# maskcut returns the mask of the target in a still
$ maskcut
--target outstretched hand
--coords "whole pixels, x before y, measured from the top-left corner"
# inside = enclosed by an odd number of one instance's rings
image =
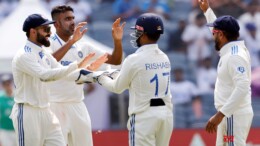
[[[120,24],[121,20],[121,18],[117,18],[119,19],[115,19],[117,20],[113,23],[112,28],[112,35],[114,40],[122,40],[123,36],[123,30],[125,26],[126,22],[122,23],[122,25]]]
[[[93,71],[97,70],[100,66],[108,60],[108,54],[107,53],[101,56],[96,60],[90,64],[90,65],[85,68],[88,70]]]
[[[200,7],[201,10],[205,13],[209,7],[208,0],[198,0]]]
[[[87,64],[90,60],[92,58],[95,56],[95,53],[90,53],[78,64],[78,68],[85,68]]]
[[[81,29],[88,23],[86,22],[80,22],[75,28],[75,30],[73,34],[72,39],[74,43],[81,39],[85,33],[86,33],[88,29],[86,28],[82,30]]]

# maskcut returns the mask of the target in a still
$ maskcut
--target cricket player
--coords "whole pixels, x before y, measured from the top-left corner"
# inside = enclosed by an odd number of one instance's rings
[[[58,120],[55,115],[51,112],[48,98],[49,91],[47,86],[44,82],[56,80],[65,77],[69,80],[77,82],[91,73],[85,67],[91,55],[86,57],[80,63],[74,62],[65,67],[60,65],[52,56],[41,47],[43,46],[47,47],[51,44],[48,39],[51,35],[50,26],[48,25],[55,23],[55,21],[50,21],[44,18],[39,14],[32,14],[27,17],[23,25],[23,31],[26,32],[27,39],[25,46],[18,51],[12,62],[12,68],[15,86],[15,98],[14,96],[15,104],[12,110],[11,116],[17,137],[17,142],[19,146],[66,146],[64,138],[63,139],[61,128]],[[107,56],[103,56],[98,64],[94,64],[89,67],[96,67],[95,65],[101,66],[100,65],[107,60]],[[58,86],[63,86],[62,84]]]
[[[122,93],[124,90],[129,89],[129,106],[128,110],[129,118],[128,122],[129,138],[129,146],[168,146],[173,128],[173,117],[170,87],[170,77],[171,67],[170,62],[166,54],[159,49],[157,42],[164,30],[163,22],[160,16],[152,13],[146,13],[139,16],[134,27],[135,31],[132,35],[135,39],[133,41],[138,48],[136,52],[126,58],[122,65],[121,71],[117,73],[113,72],[108,74],[103,74],[96,79],[98,83],[110,91],[117,93]]]
[[[84,98],[83,85],[77,85],[73,82],[64,79],[59,81],[51,82],[49,85],[50,89],[50,93],[51,109],[56,115],[60,121],[62,130],[66,143],[70,146],[93,146],[91,123],[88,111],[83,101]],[[54,57],[58,61],[64,66],[68,66],[75,61],[81,61],[88,53],[94,52],[97,57],[105,53],[103,50],[97,50],[89,46],[86,42],[80,43],[73,40],[77,28],[75,28],[75,18],[73,10],[70,6],[62,5],[53,8],[51,13],[52,19],[56,21],[54,25],[56,29],[56,33],[52,37],[51,42],[50,49]],[[117,65],[121,64],[122,56],[122,48],[121,39],[123,34],[123,30],[125,23],[120,26],[120,19],[117,19],[113,25],[113,35],[115,47],[112,54],[108,54],[108,60],[105,62],[109,64]],[[78,25],[85,25],[87,22],[82,22]],[[60,49],[61,46],[65,46],[67,44],[71,45]],[[81,34],[83,34],[87,31],[83,30]]]
[[[247,138],[251,125],[253,116],[253,112],[251,104],[251,73],[250,56],[248,50],[245,45],[243,41],[238,41],[239,33],[240,28],[238,23],[234,17],[228,15],[217,18],[212,10],[209,6],[207,0],[199,0],[200,7],[204,13],[208,23],[207,26],[212,27],[211,28],[215,42],[215,49],[219,52],[220,58],[218,65],[217,72],[217,77],[214,94],[215,106],[218,112],[213,116],[209,120],[206,126],[206,131],[210,133],[217,132],[217,136],[216,145],[219,146],[246,146],[246,142]]]

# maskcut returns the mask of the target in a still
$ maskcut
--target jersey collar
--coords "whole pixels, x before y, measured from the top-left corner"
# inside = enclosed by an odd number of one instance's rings
[[[144,45],[137,49],[136,53],[137,53],[147,50],[153,50],[158,49],[158,44],[146,44],[148,45]]]
[[[40,50],[39,51],[43,50],[42,47],[36,44],[29,40],[27,40],[26,45],[27,45],[32,48],[36,50]]]
[[[241,41],[233,41],[228,43],[223,46],[219,52],[220,56],[222,56],[229,52],[230,52],[231,47],[236,46],[234,45],[238,46],[243,45],[244,47],[244,41],[243,40]]]
[[[65,43],[57,34],[56,32],[54,35],[55,39],[56,37],[58,41],[61,46]]]

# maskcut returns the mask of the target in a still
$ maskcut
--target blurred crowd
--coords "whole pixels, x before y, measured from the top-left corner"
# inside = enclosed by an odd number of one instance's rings
[[[200,128],[204,126],[206,121],[215,111],[213,103],[213,93],[217,72],[216,68],[219,57],[214,48],[212,34],[205,25],[206,23],[205,17],[199,8],[197,0],[40,0],[42,4],[49,12],[54,5],[67,4],[73,7],[76,18],[76,22],[87,21],[90,29],[87,34],[104,44],[112,47],[111,28],[110,24],[117,18],[120,17],[130,25],[139,14],[146,12],[151,12],[159,14],[165,19],[165,31],[159,45],[163,51],[167,52],[172,64],[172,83],[171,90],[173,98],[175,117],[175,128]],[[240,34],[240,39],[243,39],[251,54],[252,68],[252,103],[254,109],[254,104],[259,103],[260,91],[260,0],[210,0],[210,5],[217,16],[226,15],[232,15],[238,19],[241,27]],[[120,122],[126,122],[127,117],[123,110],[123,117],[119,115],[124,107],[114,103],[116,95],[106,92],[95,85],[86,85],[86,103],[89,109],[90,115],[94,114],[90,111],[101,111],[99,117],[106,117],[102,119],[96,119],[92,118],[94,124],[99,122],[101,126],[93,126],[93,129],[109,128],[113,125],[125,125]],[[20,0],[0,0],[0,27],[2,22],[19,4]],[[92,93],[97,92],[96,98],[100,97],[100,93],[96,90],[104,91],[103,94],[107,97],[102,106],[96,107],[93,98],[87,97]],[[124,45],[126,56],[135,51],[129,44],[128,35],[129,30],[126,30]],[[127,98],[127,95],[118,95]],[[260,125],[254,125],[255,121],[252,126],[260,126]],[[108,123],[105,119],[110,119]],[[100,99],[95,101],[100,102]],[[111,108],[110,106],[116,106]]]

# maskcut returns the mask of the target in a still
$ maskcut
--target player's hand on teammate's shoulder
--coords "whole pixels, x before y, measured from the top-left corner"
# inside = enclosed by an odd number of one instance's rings
[[[83,29],[83,27],[88,23],[86,22],[80,22],[76,27],[75,25],[75,29],[73,35],[71,39],[73,42],[74,43],[81,39],[85,33],[86,33],[88,29],[86,28]]]
[[[205,13],[209,7],[208,0],[198,0],[201,10]]]
[[[121,25],[121,18],[117,18],[119,19],[116,19],[112,26],[112,35],[114,40],[122,40],[123,36],[123,30],[125,26],[126,22],[123,22]]]

